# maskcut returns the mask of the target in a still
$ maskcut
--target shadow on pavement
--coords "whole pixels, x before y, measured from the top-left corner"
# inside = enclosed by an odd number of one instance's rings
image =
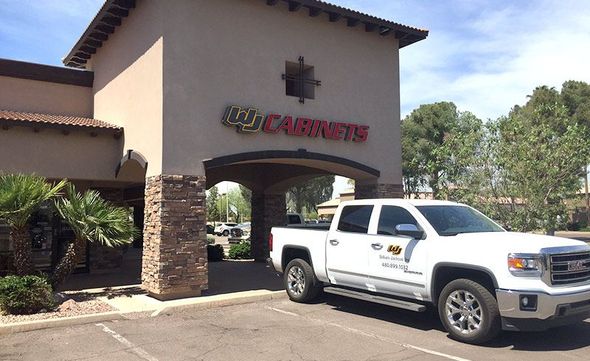
[[[252,260],[240,261],[225,260],[221,262],[209,262],[209,289],[203,292],[203,295],[214,295],[253,290],[263,290],[278,291],[283,289],[282,280],[271,268],[264,263],[257,263]],[[133,254],[129,256],[127,254],[122,267],[110,273],[94,274],[73,274],[60,289],[60,291],[77,291],[91,289],[104,289],[104,295],[98,296],[105,296],[122,294],[126,289],[131,294],[140,294],[136,292],[145,292],[140,289],[141,279],[141,254]],[[128,286],[121,290],[112,288]],[[94,296],[98,295],[93,291]]]
[[[499,348],[503,348],[510,347],[515,350],[528,351],[566,351],[578,349],[590,346],[590,323],[588,321],[577,324],[556,328],[541,332],[504,332],[496,339],[487,344],[486,347]]]
[[[278,276],[274,270],[264,263],[257,263],[252,260],[242,261],[232,261],[227,260],[220,262],[209,262],[209,289],[202,294],[207,295],[214,295],[253,290],[263,290],[278,291],[283,290],[282,279]]]
[[[419,313],[396,308],[365,301],[351,299],[346,297],[329,294],[324,294],[321,300],[338,311],[381,320],[425,331],[428,330],[435,330],[444,331],[441,323],[434,309],[428,308],[426,312]]]
[[[487,344],[479,347],[492,348],[510,348],[523,351],[566,351],[578,349],[590,346],[590,320],[581,323],[540,332],[502,332],[498,337]],[[424,331],[435,330],[446,333],[435,310],[429,308],[426,312],[418,313],[372,303],[329,294],[325,294],[317,301],[332,306],[334,310],[385,321]]]

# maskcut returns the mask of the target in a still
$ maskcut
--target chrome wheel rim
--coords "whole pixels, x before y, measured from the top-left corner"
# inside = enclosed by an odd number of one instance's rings
[[[448,321],[451,326],[462,334],[471,334],[478,331],[484,319],[481,305],[478,299],[470,292],[463,290],[454,290],[447,298],[445,308]]]
[[[294,266],[290,268],[287,277],[287,287],[290,293],[295,296],[299,296],[303,293],[305,286],[305,276],[304,272],[302,268],[298,266]]]

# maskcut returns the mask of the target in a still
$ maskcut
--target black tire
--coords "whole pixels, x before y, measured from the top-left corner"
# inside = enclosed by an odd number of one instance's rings
[[[222,235],[226,237],[229,236],[229,230],[224,230],[222,233]]]
[[[446,285],[439,296],[438,303],[438,309],[441,321],[451,338],[465,343],[474,344],[482,344],[492,339],[498,335],[501,330],[501,321],[497,301],[491,292],[486,288],[477,282],[467,279],[457,279]],[[458,303],[452,300],[450,303],[453,307],[447,308],[447,301],[451,295],[458,296],[457,300],[468,302]],[[473,325],[478,324],[478,329]],[[457,321],[452,323],[451,319]],[[464,315],[468,315],[466,319]],[[480,322],[477,322],[478,317]]]
[[[290,299],[295,302],[302,303],[310,302],[317,297],[321,289],[321,285],[315,276],[313,269],[307,261],[297,258],[289,262],[286,267],[283,276],[284,285]]]

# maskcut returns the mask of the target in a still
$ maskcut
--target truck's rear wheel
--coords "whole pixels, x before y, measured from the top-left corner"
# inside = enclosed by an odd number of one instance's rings
[[[284,281],[285,288],[289,297],[292,301],[303,303],[313,300],[318,294],[320,290],[319,282],[316,278],[313,269],[309,263],[302,259],[296,258],[289,262],[285,270],[283,279]]]
[[[479,283],[468,279],[457,279],[446,285],[439,296],[438,307],[440,318],[445,328],[449,333],[452,338],[462,342],[474,344],[482,344],[498,335],[501,329],[501,322],[497,303],[491,292]]]

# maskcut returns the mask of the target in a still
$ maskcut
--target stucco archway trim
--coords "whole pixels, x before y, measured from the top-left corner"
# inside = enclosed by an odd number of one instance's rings
[[[352,160],[321,153],[311,152],[301,149],[296,151],[282,150],[270,150],[250,152],[240,153],[204,160],[205,169],[208,169],[227,166],[240,163],[273,159],[302,159],[322,161],[333,163],[356,169],[375,177],[380,177],[380,171],[376,169]]]
[[[137,162],[145,172],[147,169],[148,163],[146,158],[139,152],[130,149],[127,152],[120,161],[116,168],[115,173],[115,178],[118,178],[120,172],[125,163],[132,160]]]

